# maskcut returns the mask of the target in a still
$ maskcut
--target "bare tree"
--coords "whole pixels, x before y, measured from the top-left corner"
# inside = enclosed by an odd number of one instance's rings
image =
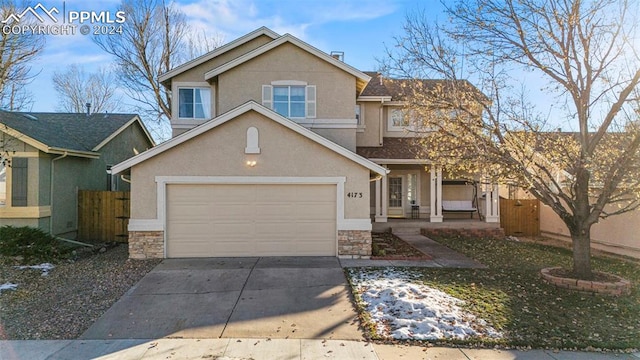
[[[224,43],[224,37],[219,34],[208,35],[205,30],[201,30],[197,31],[190,31],[186,38],[187,57],[186,60],[193,59],[204,54],[214,50],[220,46]]]
[[[173,66],[181,61],[183,54],[183,42],[185,37],[187,26],[184,14],[179,11],[173,3],[167,4],[162,0],[124,0],[120,8],[126,13],[126,21],[123,28],[123,33],[118,36],[97,36],[93,39],[103,50],[115,57],[120,78],[129,95],[141,105],[139,110],[156,119],[167,119],[171,117],[171,108],[170,91],[160,84],[158,79],[159,75],[170,70]]]
[[[12,31],[2,31],[0,34],[0,107],[10,110],[23,110],[31,105],[31,95],[23,88],[33,77],[31,65],[32,61],[40,54],[44,47],[44,37],[25,34],[17,34]],[[15,13],[22,10],[17,8],[14,2],[10,0],[0,0],[0,19],[6,19],[11,14]],[[7,29],[11,29],[12,26],[18,26],[22,27],[36,24],[34,20],[28,17],[22,19],[18,25],[11,22],[2,25]]]
[[[54,88],[58,94],[59,100],[59,107],[62,111],[80,113],[85,112],[85,104],[90,103],[92,112],[113,112],[117,110],[119,105],[120,100],[117,96],[117,82],[111,71],[103,68],[99,69],[94,73],[87,74],[82,68],[77,65],[69,65],[65,71],[54,73],[53,78]]]
[[[407,107],[422,123],[424,155],[442,164],[447,170],[480,174],[494,181],[512,182],[523,187],[558,214],[570,231],[573,245],[573,273],[580,278],[592,278],[590,243],[590,228],[601,219],[637,209],[640,204],[640,133],[638,123],[638,94],[640,79],[640,57],[633,43],[638,19],[635,8],[625,0],[584,1],[548,0],[461,0],[447,10],[450,20],[448,24],[435,24],[422,13],[408,15],[404,25],[405,34],[397,39],[397,46],[389,49],[382,68],[388,73],[417,80],[406,82]],[[524,73],[537,75],[546,80],[548,97],[556,99],[555,121],[548,121],[527,99],[513,81]],[[419,79],[433,77],[448,80],[437,86],[427,86]],[[567,121],[575,131],[565,133],[556,131],[558,121]],[[476,87],[461,79],[461,73],[474,82]]]

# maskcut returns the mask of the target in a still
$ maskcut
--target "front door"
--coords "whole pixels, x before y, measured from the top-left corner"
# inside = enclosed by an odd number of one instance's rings
[[[404,200],[403,202],[404,195],[403,176],[389,176],[388,185],[389,186],[388,193],[389,197],[388,202],[388,217],[405,217],[404,206]]]

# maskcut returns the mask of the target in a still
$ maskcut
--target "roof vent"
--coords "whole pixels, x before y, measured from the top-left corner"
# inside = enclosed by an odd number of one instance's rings
[[[91,103],[88,102],[84,105],[86,105],[86,114],[88,117],[91,113]]]
[[[29,119],[35,121],[39,119],[33,115],[29,114],[23,114],[23,116]]]
[[[344,52],[342,51],[333,51],[329,54],[335,59],[344,62]]]

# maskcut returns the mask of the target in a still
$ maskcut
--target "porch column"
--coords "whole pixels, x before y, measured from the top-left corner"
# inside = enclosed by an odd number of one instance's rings
[[[387,222],[388,199],[388,178],[387,176],[383,176],[381,180],[381,190],[380,194],[381,202],[381,211],[380,215],[381,221],[379,222]],[[385,165],[381,165],[386,168],[387,166]]]
[[[442,207],[442,168],[439,166],[431,165],[430,172],[431,185],[430,202],[430,222],[443,222]]]
[[[500,217],[499,212],[499,189],[497,184],[488,183],[486,184],[485,201],[485,222],[490,223],[495,223],[499,222]]]
[[[387,222],[387,218],[385,214],[383,217],[383,209],[384,209],[382,200],[383,196],[382,185],[381,183],[386,180],[386,176],[375,181],[375,222]]]

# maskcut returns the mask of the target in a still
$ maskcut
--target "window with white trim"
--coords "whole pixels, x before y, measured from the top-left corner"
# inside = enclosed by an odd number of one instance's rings
[[[178,96],[179,118],[190,119],[211,119],[211,89],[203,87],[182,87],[178,89]]]
[[[406,114],[404,110],[399,108],[390,108],[388,115],[388,131],[400,131],[407,130],[411,124],[410,123],[410,117]]]
[[[286,84],[281,81],[277,81],[269,85],[263,85],[262,92],[262,102],[264,106],[272,109],[282,116],[293,119],[316,118],[316,89],[315,85],[307,85],[298,81],[291,81],[291,84]]]
[[[355,112],[356,122],[358,126],[360,126],[364,125],[361,114],[361,105],[357,104],[356,106],[355,104]]]

